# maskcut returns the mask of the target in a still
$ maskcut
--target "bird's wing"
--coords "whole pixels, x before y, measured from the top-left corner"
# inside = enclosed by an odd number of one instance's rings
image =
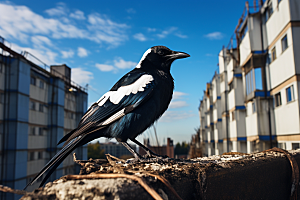
[[[122,117],[133,110],[150,97],[155,86],[154,80],[152,76],[144,72],[134,71],[128,73],[115,84],[110,91],[105,94],[100,98],[98,102],[94,103],[88,110],[82,118],[77,128],[66,135],[60,140],[58,144],[66,141],[65,145],[70,141],[78,136],[82,134],[86,134],[91,133],[103,128]]]

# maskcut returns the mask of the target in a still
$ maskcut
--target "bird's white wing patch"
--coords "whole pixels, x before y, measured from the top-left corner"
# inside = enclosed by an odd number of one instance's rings
[[[141,63],[151,51],[151,48],[149,48],[143,55],[141,59],[137,65],[136,68],[141,68]]]
[[[115,104],[118,104],[125,95],[136,94],[137,92],[144,91],[144,87],[148,84],[154,80],[152,76],[147,74],[148,75],[143,75],[137,80],[133,83],[129,85],[125,86],[121,86],[117,91],[110,91],[104,94],[97,102],[99,106],[102,106],[109,98],[111,102]]]

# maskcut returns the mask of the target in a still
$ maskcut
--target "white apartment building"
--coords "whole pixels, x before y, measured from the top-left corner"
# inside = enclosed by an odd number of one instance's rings
[[[0,37],[0,184],[16,189],[23,189],[54,155],[61,149],[62,145],[57,146],[58,141],[67,133],[76,127],[87,108],[87,90],[83,88],[71,81],[71,69],[65,65],[56,66],[52,66],[50,71],[46,70],[29,60],[21,54],[17,53],[4,44],[4,39]],[[57,179],[66,174],[79,173],[80,167],[73,162],[72,154],[65,159],[65,160],[50,177],[50,181]],[[85,146],[76,149],[75,151],[79,159],[87,159],[87,148]],[[21,196],[0,192],[0,199],[19,199]],[[40,178],[34,185],[29,187],[28,191],[38,187],[42,179]]]
[[[300,5],[298,0],[267,0],[255,10],[246,4],[245,12],[239,21],[235,31],[235,38],[232,38],[228,46],[219,52],[219,72],[215,74],[212,80],[208,83],[199,107],[201,141],[204,147],[204,155],[210,155],[233,151],[248,153],[268,149],[275,146],[289,150],[300,148],[300,112],[299,108],[300,70]]]

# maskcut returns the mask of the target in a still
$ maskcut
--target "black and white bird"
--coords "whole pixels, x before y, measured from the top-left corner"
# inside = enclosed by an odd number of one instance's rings
[[[38,174],[25,188],[31,185],[45,173],[46,175],[39,186],[42,186],[53,172],[60,164],[74,149],[100,137],[114,138],[125,146],[134,156],[137,161],[145,159],[137,153],[126,141],[129,139],[144,149],[149,156],[158,156],[135,139],[138,135],[142,133],[156,121],[167,109],[172,97],[174,86],[173,78],[170,73],[170,68],[173,61],[177,59],[189,57],[189,54],[183,52],[173,51],[164,46],[154,46],[146,51],[137,65],[134,69],[125,75],[112,87],[110,91],[106,93],[96,102],[92,105],[84,115],[78,125],[78,127],[67,134],[60,140],[58,144],[65,142],[62,149],[50,160]]]

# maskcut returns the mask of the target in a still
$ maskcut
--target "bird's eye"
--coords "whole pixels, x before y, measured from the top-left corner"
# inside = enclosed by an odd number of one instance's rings
[[[159,56],[160,55],[164,55],[164,52],[160,50],[161,51],[158,51]]]

